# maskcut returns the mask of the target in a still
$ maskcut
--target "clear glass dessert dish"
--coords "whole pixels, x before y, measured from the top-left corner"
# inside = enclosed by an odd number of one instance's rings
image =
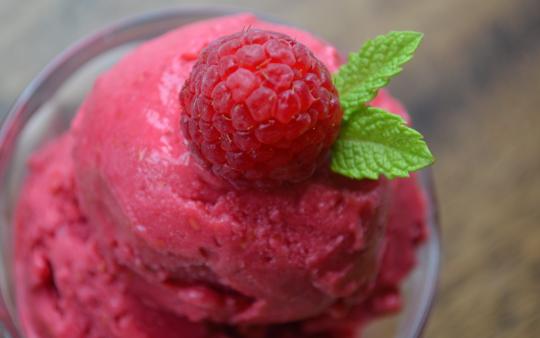
[[[14,235],[13,222],[15,205],[26,173],[26,162],[30,154],[46,142],[66,130],[85,94],[90,90],[96,76],[112,65],[126,53],[140,43],[162,34],[171,29],[202,19],[234,13],[236,10],[211,7],[182,7],[129,19],[102,30],[82,40],[58,56],[40,73],[22,93],[2,122],[0,129],[0,285],[1,292],[0,305],[0,333],[3,337],[24,338],[20,330],[15,299],[14,266]],[[417,250],[418,263],[403,286],[404,306],[401,312],[397,315],[375,321],[368,325],[363,338],[391,337],[400,338],[420,338],[430,312],[436,289],[440,252],[440,235],[436,217],[436,206],[432,189],[430,170],[420,174],[428,202],[428,215],[429,239]]]

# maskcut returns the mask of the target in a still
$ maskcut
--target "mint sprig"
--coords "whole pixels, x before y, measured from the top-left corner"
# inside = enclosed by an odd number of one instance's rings
[[[340,174],[357,179],[376,179],[381,175],[392,178],[409,176],[410,172],[418,170],[433,163],[433,156],[420,133],[406,125],[405,121],[400,117],[380,109],[366,106],[374,98],[379,90],[388,84],[392,77],[400,73],[403,65],[412,58],[422,39],[423,34],[414,32],[392,32],[367,42],[358,53],[352,53],[347,64],[341,67],[334,77],[334,82],[339,93],[341,106],[344,110],[343,126],[333,148],[331,169]]]

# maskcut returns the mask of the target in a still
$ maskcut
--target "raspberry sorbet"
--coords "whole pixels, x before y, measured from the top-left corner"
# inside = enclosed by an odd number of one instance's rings
[[[26,338],[234,338],[304,338],[357,337],[366,321],[400,309],[399,284],[414,265],[416,247],[425,239],[424,198],[414,175],[406,179],[353,180],[330,172],[327,154],[338,130],[342,112],[329,74],[338,68],[342,60],[334,47],[308,33],[295,28],[263,22],[248,13],[195,23],[178,29],[140,46],[99,78],[81,106],[70,130],[35,153],[29,163],[30,173],[18,204],[16,231],[17,301]],[[382,90],[371,104],[408,119],[402,105]],[[213,68],[197,79],[197,67]],[[279,48],[281,42],[288,41],[290,48]],[[246,46],[234,41],[251,41]]]

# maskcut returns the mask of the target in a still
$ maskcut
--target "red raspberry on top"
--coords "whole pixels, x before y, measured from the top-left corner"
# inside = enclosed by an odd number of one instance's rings
[[[249,185],[262,186],[298,182],[309,178],[326,157],[338,134],[342,115],[337,93],[328,70],[312,53],[308,48],[286,35],[268,31],[250,29],[245,31],[220,38],[209,44],[201,53],[181,91],[180,98],[183,109],[181,116],[182,130],[192,152],[205,167],[237,186]]]

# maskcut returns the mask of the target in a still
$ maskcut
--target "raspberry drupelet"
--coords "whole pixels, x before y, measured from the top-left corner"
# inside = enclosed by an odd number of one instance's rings
[[[298,182],[308,179],[326,159],[329,151],[338,134],[342,117],[337,91],[332,82],[331,76],[325,65],[315,57],[309,49],[289,36],[279,33],[261,30],[251,29],[220,38],[209,44],[201,53],[180,93],[182,129],[191,151],[203,166],[237,187],[248,186],[265,187]]]

